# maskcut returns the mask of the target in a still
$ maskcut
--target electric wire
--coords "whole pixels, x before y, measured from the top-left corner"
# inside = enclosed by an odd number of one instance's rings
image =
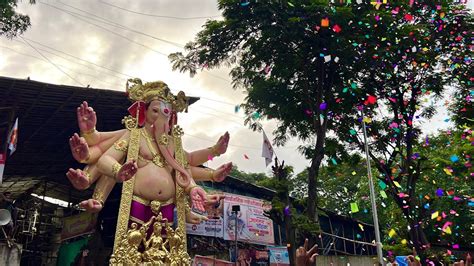
[[[60,53],[63,54],[64,54],[78,60],[91,64],[100,68],[102,68],[115,73],[125,76],[129,78],[134,78],[134,76],[106,67],[99,65],[95,63],[78,57],[65,52],[59,50],[49,46],[43,44],[37,41],[29,39],[25,37],[22,38],[24,38],[39,45],[47,48]]]
[[[96,82],[99,82],[104,84],[113,85],[114,87],[118,85],[118,84],[108,82],[100,80],[100,77],[98,77],[88,73],[85,73],[73,70],[69,67],[60,64],[56,64],[61,67],[69,70],[70,72],[82,75],[88,76],[94,78]],[[33,58],[44,62],[48,62],[48,61],[44,59],[33,55],[21,53],[14,49],[4,46],[2,46],[0,45],[1,48],[9,50],[20,55]],[[123,87],[123,85],[119,85],[120,86]]]
[[[38,41],[30,39],[26,37],[22,37],[25,39],[40,46],[47,48],[58,53],[63,54],[72,58],[95,66],[117,74],[131,78],[136,77],[111,68],[106,67],[73,55],[69,53],[62,51],[50,46],[44,44]],[[198,98],[205,100],[233,106],[236,106],[237,104],[220,100],[214,99],[207,97],[200,97]],[[74,60],[71,60],[41,48],[36,48],[38,49],[54,55],[69,61],[83,66],[87,66],[88,65],[81,64]],[[121,80],[127,80],[125,79],[108,73],[106,74],[120,79]],[[17,53],[21,54],[21,53],[11,48],[5,47]],[[24,44],[26,43],[20,42],[22,41],[14,40],[19,43]],[[30,55],[22,54],[23,55],[32,57],[36,58]],[[105,71],[101,73],[106,73]],[[206,108],[213,109],[208,107]]]
[[[141,35],[149,37],[153,39],[167,43],[180,48],[184,48],[185,45],[176,42],[170,41],[145,33],[141,31],[136,30],[126,26],[110,20],[104,18],[87,11],[78,8],[67,4],[60,1],[57,1],[61,4],[90,15],[94,17],[90,17],[86,16],[87,17],[94,20],[101,22],[111,26],[116,27],[130,31]],[[68,11],[72,13],[81,16],[85,16],[71,11]],[[66,10],[58,8],[57,6],[57,8],[63,11],[67,11]],[[95,17],[97,18],[92,18]]]
[[[110,33],[123,38],[131,42],[148,49],[160,55],[164,56],[168,59],[168,55],[158,50],[152,48],[146,45],[129,38],[123,35],[119,34],[104,27],[88,21],[80,17],[84,17],[84,16],[55,6],[42,2],[38,2],[42,4],[61,11],[66,13],[84,22],[92,25],[102,29]],[[231,81],[227,79],[213,74],[207,71],[202,71],[205,73],[215,78],[228,82],[230,82]]]
[[[190,20],[201,19],[214,18],[221,17],[221,15],[204,16],[196,17],[186,17],[168,16],[160,15],[148,14],[131,10],[118,6],[102,1],[98,1],[106,5],[112,6],[113,7],[127,12],[141,15],[146,16],[160,18],[172,19],[183,20]]]
[[[85,63],[80,63],[69,58],[62,56],[58,54],[45,49],[40,48],[36,48],[39,50],[53,55],[69,62],[75,63],[75,64],[86,67],[89,69],[90,69],[90,65],[84,64]],[[120,80],[125,84],[125,81],[128,79],[119,76],[108,73],[102,70],[94,70],[97,72],[105,74],[112,77],[116,78]],[[14,40],[17,42],[22,44],[26,44],[22,42],[20,42],[22,41]],[[28,39],[29,38],[23,37],[31,42],[32,42],[32,40]],[[14,49],[6,47],[8,49],[15,51]],[[92,62],[86,61],[90,64],[94,62]],[[33,41],[34,43],[38,44],[37,42]],[[84,61],[86,60],[82,60],[80,61]],[[80,58],[75,58],[78,59]]]
[[[168,57],[168,55],[149,46],[138,42],[126,36],[120,34],[100,25],[94,23],[82,18],[81,17],[74,14],[70,11],[65,10],[49,4],[43,2],[39,2],[39,3],[64,12],[88,24],[90,24],[106,31],[114,35],[118,36],[135,44],[143,47],[163,56]]]
[[[82,86],[85,87],[82,83],[70,75],[58,66],[53,62],[50,60],[43,54],[27,41],[20,35],[20,38],[23,40],[37,52],[45,59],[56,68],[71,79]]]

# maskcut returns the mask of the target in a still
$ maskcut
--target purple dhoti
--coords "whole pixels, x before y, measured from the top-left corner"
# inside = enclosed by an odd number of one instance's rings
[[[135,195],[134,195],[132,199],[129,224],[133,222],[137,223],[138,225],[142,225],[150,220],[152,216],[158,216],[158,214],[154,214],[151,207],[151,201],[143,199]],[[162,203],[159,211],[162,215],[163,223],[166,219],[169,223],[173,223],[175,204],[171,201],[167,201],[169,202]],[[148,228],[152,230],[152,227]]]

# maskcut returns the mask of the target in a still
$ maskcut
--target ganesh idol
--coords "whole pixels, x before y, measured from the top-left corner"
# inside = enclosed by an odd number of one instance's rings
[[[231,169],[232,163],[225,164],[216,170],[206,169],[196,166],[226,151],[229,139],[228,133],[224,134],[215,145],[209,148],[188,153],[183,150],[181,140],[182,130],[177,124],[177,113],[187,110],[188,98],[181,92],[174,96],[164,82],[151,82],[143,84],[140,79],[133,79],[131,87],[127,81],[127,95],[135,103],[128,109],[131,115],[123,119],[126,129],[113,132],[99,132],[95,129],[96,119],[95,112],[84,102],[78,109],[78,120],[82,137],[76,134],[69,140],[74,158],[88,165],[82,170],[70,169],[67,175],[76,188],[84,189],[96,182],[93,198],[80,203],[87,211],[100,211],[108,195],[116,182],[124,182],[120,208],[112,263],[128,263],[130,258],[141,258],[140,247],[142,250],[148,234],[142,234],[146,225],[147,230],[162,227],[149,224],[174,221],[173,209],[177,208],[178,218],[178,225],[175,231],[175,238],[185,237],[184,218],[191,222],[198,223],[203,219],[192,212],[189,203],[197,210],[202,210],[218,201],[220,196],[207,194],[195,181],[207,180],[214,181],[222,181]],[[177,254],[185,254],[185,243],[180,243],[178,247],[169,247]],[[134,260],[133,263],[148,261]],[[154,222],[155,217],[161,218]]]

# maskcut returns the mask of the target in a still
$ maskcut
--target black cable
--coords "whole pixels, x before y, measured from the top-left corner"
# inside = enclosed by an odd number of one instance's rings
[[[102,1],[98,1],[106,5],[108,5],[124,11],[128,12],[145,16],[153,17],[170,19],[185,20],[204,19],[210,18],[214,18],[221,17],[221,15],[206,16],[196,17],[186,17],[168,16],[160,15],[148,14],[131,10],[118,6]]]
[[[20,35],[20,38],[26,43],[30,46],[44,58],[51,64],[57,68],[60,71],[74,81],[84,87],[86,86],[81,83],[81,82],[77,80],[73,77],[63,70],[53,62],[50,60],[38,50],[27,41]]]

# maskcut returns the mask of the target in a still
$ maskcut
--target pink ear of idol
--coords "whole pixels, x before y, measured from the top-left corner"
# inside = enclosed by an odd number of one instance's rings
[[[146,106],[145,102],[141,101],[137,101],[131,105],[128,109],[128,111],[132,117],[137,118],[137,113],[138,115],[138,124],[141,126],[143,126],[145,122],[145,106]]]

